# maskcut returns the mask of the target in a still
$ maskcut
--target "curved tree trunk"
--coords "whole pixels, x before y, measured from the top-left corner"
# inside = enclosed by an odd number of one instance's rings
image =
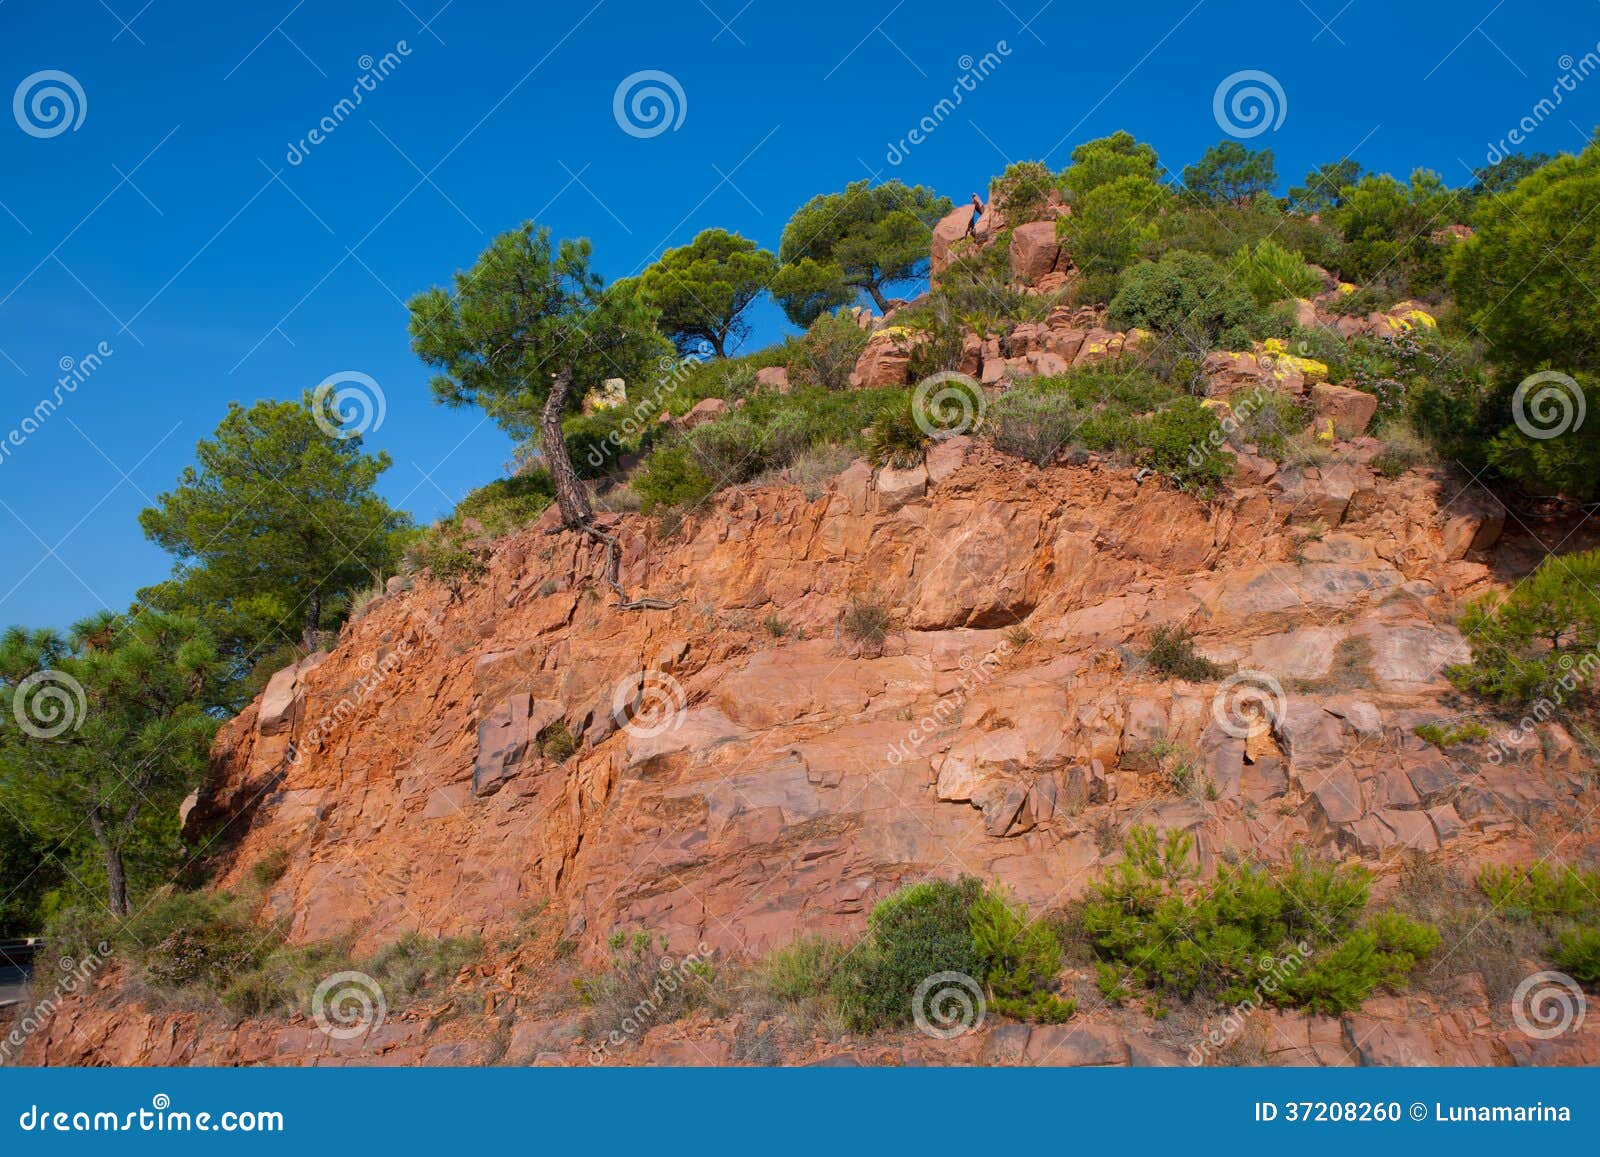
[[[556,373],[554,382],[541,410],[540,429],[545,462],[551,476],[556,499],[565,528],[585,526],[593,519],[587,493],[573,466],[568,454],[561,423],[562,414],[573,383],[573,371],[570,365],[563,365]]]
[[[890,308],[888,301],[877,284],[868,284],[866,288],[876,305],[881,316],[887,314]]]

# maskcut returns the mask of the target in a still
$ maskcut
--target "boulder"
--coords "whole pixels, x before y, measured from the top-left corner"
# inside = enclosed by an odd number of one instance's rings
[[[722,398],[706,398],[695,404],[690,410],[677,420],[677,424],[684,430],[690,430],[713,421],[727,413],[730,405]]]
[[[1055,221],[1038,221],[1019,225],[1013,230],[1009,252],[1010,267],[1013,278],[1027,284],[1034,284],[1046,274],[1060,271],[1059,264],[1062,259],[1062,250],[1056,239]]]
[[[759,386],[781,392],[787,392],[790,386],[787,368],[782,366],[770,366],[759,369],[756,374],[756,381]]]
[[[1362,436],[1366,431],[1377,409],[1378,400],[1375,395],[1354,388],[1318,382],[1312,389],[1315,412],[1319,426],[1325,421],[1331,421],[1337,437],[1347,440]]]

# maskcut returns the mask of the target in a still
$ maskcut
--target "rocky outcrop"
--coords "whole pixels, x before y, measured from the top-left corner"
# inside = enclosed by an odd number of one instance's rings
[[[1320,468],[1284,468],[1207,503],[1097,461],[1039,471],[963,437],[939,444],[917,469],[876,472],[859,461],[814,494],[778,485],[727,490],[668,541],[639,515],[615,519],[624,587],[661,597],[667,609],[638,612],[612,606],[595,544],[543,522],[498,542],[485,575],[456,593],[425,579],[385,597],[346,628],[336,649],[277,676],[260,699],[223,728],[186,832],[218,836],[218,885],[241,884],[262,857],[285,848],[290,864],[262,901],[300,943],[347,935],[367,951],[410,931],[497,937],[533,907],[550,911],[583,960],[597,959],[612,928],[649,928],[677,951],[754,955],[808,932],[856,935],[874,902],[907,881],[964,871],[999,882],[1040,912],[1081,894],[1133,822],[1192,830],[1207,871],[1227,854],[1280,862],[1299,848],[1364,862],[1383,875],[1412,853],[1460,865],[1533,856],[1557,823],[1594,804],[1575,744],[1553,720],[1534,742],[1433,749],[1413,729],[1448,713],[1442,668],[1466,654],[1453,622],[1462,599],[1492,586],[1493,511],[1462,506],[1450,481],[1415,472],[1388,482],[1360,463],[1360,445]],[[522,980],[494,996],[498,1027],[396,1025],[352,1050],[302,1025],[247,1023],[227,1032],[196,1014],[145,1010],[108,975],[92,998],[69,1003],[35,1045],[35,1059],[156,1063],[469,1063],[489,1055],[486,1034],[550,1061],[580,1058],[572,1027],[552,1021]],[[861,1060],[1180,1064],[1149,1023],[1100,1013],[1058,1029],[1000,1025],[944,1053],[919,1038],[872,1044]],[[1518,1056],[1498,1026],[1442,1020],[1414,1039],[1403,1011],[1362,1010],[1361,1018],[1283,1020],[1281,1059],[1295,1063],[1386,1063],[1405,1049],[1446,1062]],[[1265,688],[1266,706],[1243,719],[1230,713],[1225,680],[1162,682],[1138,659],[1152,630],[1180,623],[1214,661]],[[737,1024],[653,1028],[633,1060],[747,1057]],[[890,630],[874,647],[856,637],[852,607],[881,608]],[[1049,323],[1024,340],[1048,347],[1067,326]],[[1185,787],[1168,773],[1175,757],[1196,770]],[[807,1042],[796,1057],[849,1057]],[[1594,1058],[1591,1037],[1569,1056]]]

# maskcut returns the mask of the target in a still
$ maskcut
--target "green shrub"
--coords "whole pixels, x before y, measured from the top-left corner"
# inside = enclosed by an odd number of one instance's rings
[[[1480,888],[1498,911],[1512,919],[1547,922],[1555,920],[1594,920],[1600,917],[1600,872],[1568,866],[1554,867],[1541,863],[1528,866],[1483,865],[1478,880]]]
[[[829,991],[835,975],[848,954],[847,946],[836,940],[824,936],[812,934],[802,936],[786,947],[773,951],[762,961],[760,975],[766,990],[779,999],[794,1002],[824,997]]]
[[[1223,440],[1219,421],[1214,411],[1196,399],[1184,397],[1132,425],[1131,433],[1138,461],[1169,477],[1179,488],[1208,493],[1231,474],[1231,458],[1215,451]]]
[[[849,387],[849,377],[868,342],[868,335],[845,309],[832,314],[824,313],[814,321],[803,336],[793,343],[788,368],[791,382],[818,386],[832,390],[843,390]]]
[[[1321,292],[1322,278],[1309,268],[1302,255],[1288,250],[1270,240],[1261,240],[1252,245],[1244,245],[1235,253],[1231,271],[1250,293],[1259,307],[1265,307],[1288,298],[1309,298]]]
[[[1422,724],[1415,727],[1413,732],[1425,741],[1441,749],[1487,738],[1490,734],[1488,729],[1481,724],[1473,722],[1464,722],[1459,724],[1449,725],[1434,723]]]
[[[1472,662],[1446,668],[1446,674],[1458,688],[1509,706],[1523,706],[1545,698],[1579,707],[1591,697],[1590,681],[1600,634],[1600,549],[1559,557],[1549,557],[1505,597],[1486,596],[1469,605],[1458,621],[1471,646]]]
[[[496,534],[515,529],[537,519],[554,499],[553,483],[547,471],[537,468],[510,478],[496,480],[469,493],[457,506],[451,517],[458,521],[469,518],[476,519],[489,531]]]
[[[1107,314],[1107,324],[1120,329],[1142,328],[1179,337],[1198,349],[1246,349],[1261,326],[1262,316],[1249,291],[1231,277],[1227,269],[1207,255],[1173,250],[1156,261],[1144,261],[1125,272]]]
[[[649,1023],[669,1023],[698,1008],[714,1004],[716,972],[713,962],[692,954],[679,958],[668,954],[668,941],[641,930],[630,934],[615,931],[607,940],[611,953],[606,969],[595,977],[574,979],[573,986],[580,1001],[592,1011],[591,1026],[610,1031],[630,1020],[648,1017]]]
[[[136,962],[145,979],[157,988],[171,990],[186,988],[221,991],[237,976],[253,971],[282,940],[283,930],[275,926],[261,927],[241,900],[226,893],[170,891],[151,900],[117,928],[115,943]]]
[[[937,880],[906,886],[878,903],[868,917],[868,940],[855,950],[834,975],[834,992],[853,1031],[867,1032],[909,1022],[913,1015],[912,999],[920,983],[937,973],[953,972],[976,978],[983,976],[983,964],[969,928],[969,912],[982,890],[978,880],[966,876],[955,882]]]
[[[840,623],[843,633],[850,639],[866,648],[882,648],[890,623],[889,611],[882,603],[870,598],[853,598],[841,617]]]
[[[915,407],[910,396],[890,403],[880,410],[874,421],[866,440],[867,457],[875,464],[906,468],[922,463],[929,437],[918,422]]]
[[[1184,627],[1157,628],[1153,633],[1148,647],[1143,657],[1146,664],[1160,676],[1198,682],[1218,678],[1222,673],[1220,666],[1196,653],[1192,637]]]
[[[1254,444],[1263,455],[1281,461],[1289,452],[1292,441],[1310,426],[1313,416],[1312,407],[1287,395],[1268,390],[1252,392],[1243,402],[1229,401],[1234,406],[1235,428],[1238,441]]]
[[[634,480],[634,488],[643,501],[643,510],[648,513],[658,509],[698,505],[715,491],[717,484],[692,457],[687,445],[679,444],[658,450],[652,454]]]
[[[1044,391],[1032,386],[1013,388],[1001,396],[990,408],[986,417],[993,443],[1001,451],[1042,466],[1049,465],[1070,442],[1074,434],[1089,414],[1064,393]]]
[[[279,881],[286,873],[291,861],[291,855],[288,848],[277,845],[251,866],[251,877],[260,887],[269,887]]]
[[[540,740],[541,752],[544,758],[562,763],[576,751],[576,741],[564,720],[559,720],[545,729]]]
[[[1371,876],[1361,868],[1315,865],[1300,857],[1274,875],[1247,864],[1222,864],[1211,884],[1194,886],[1193,836],[1173,829],[1160,836],[1153,828],[1138,826],[1128,832],[1124,860],[1105,871],[1092,885],[1082,913],[1082,924],[1107,965],[1110,983],[1188,998],[1203,993],[1225,1004],[1272,1004],[1337,1014],[1358,1006],[1375,988],[1402,986],[1409,971],[1438,945],[1437,930],[1391,911],[1364,918]]]
[[[1591,990],[1600,989],[1600,928],[1589,927],[1571,929],[1561,935],[1554,956],[1555,962],[1562,970]]]
[[[1062,949],[1060,941],[1047,923],[1029,920],[1026,907],[1011,905],[997,889],[988,889],[973,902],[968,917],[974,947],[987,966],[986,981],[994,1010],[1017,1019],[1054,1023],[1066,1022],[1077,1011],[1076,1001],[1063,999],[1048,990],[1061,969]]]

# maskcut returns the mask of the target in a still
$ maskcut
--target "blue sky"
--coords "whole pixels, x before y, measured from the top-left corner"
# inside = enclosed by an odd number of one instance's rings
[[[1282,122],[1247,142],[1274,149],[1286,185],[1316,163],[1350,154],[1369,168],[1403,173],[1424,164],[1458,184],[1524,116],[1537,118],[1525,149],[1577,149],[1600,118],[1600,77],[1577,83],[1552,112],[1533,109],[1600,40],[1600,3],[1451,2],[1156,0],[1125,8],[1023,0],[974,0],[958,5],[889,0],[818,6],[771,0],[583,1],[566,5],[429,0],[236,0],[5,0],[0,6],[0,90],[25,92],[0,124],[0,443],[57,390],[62,366],[110,350],[45,420],[0,451],[0,621],[61,625],[102,606],[124,608],[136,588],[165,576],[171,561],[141,537],[136,513],[171,483],[232,400],[295,396],[337,372],[358,371],[379,383],[387,411],[367,442],[395,457],[383,491],[424,521],[445,513],[466,490],[500,475],[511,445],[475,412],[436,408],[407,341],[403,300],[472,261],[493,234],[533,217],[560,235],[588,235],[607,277],[626,276],[707,226],[733,228],[775,249],[787,216],[809,196],[866,176],[926,183],[960,202],[1012,160],[1044,158],[1059,167],[1074,144],[1124,127],[1154,144],[1174,171],[1221,137],[1213,100],[1224,78],[1249,69],[1270,74],[1282,93]],[[681,92],[681,124],[656,134],[619,124],[613,101],[625,77],[666,72]],[[47,70],[69,74],[83,98],[64,132],[26,98],[60,80],[27,79]],[[996,62],[896,165],[889,153],[989,53]],[[307,135],[358,87],[363,98],[316,144]],[[753,345],[784,333],[781,313],[761,307]]]

